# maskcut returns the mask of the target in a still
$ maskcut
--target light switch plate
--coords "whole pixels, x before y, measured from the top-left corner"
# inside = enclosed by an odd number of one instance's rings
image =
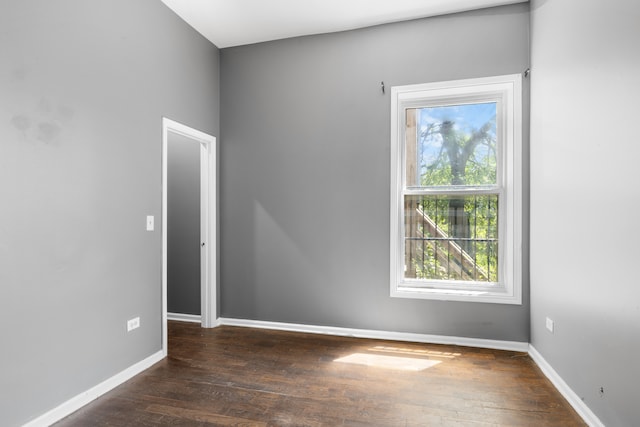
[[[553,333],[554,331],[554,321],[548,317],[546,319],[546,328],[547,328],[549,332]]]
[[[154,231],[154,216],[150,215],[146,217],[146,230],[149,231]]]

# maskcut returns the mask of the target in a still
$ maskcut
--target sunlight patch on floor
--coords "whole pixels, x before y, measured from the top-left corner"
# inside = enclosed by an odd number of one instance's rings
[[[421,356],[448,358],[452,359],[461,356],[461,353],[445,352],[423,349],[413,349],[397,347],[383,346],[376,346],[371,348],[372,351],[390,353],[396,353],[412,355]]]
[[[333,360],[336,362],[361,365],[380,368],[397,370],[412,371],[416,372],[430,368],[442,362],[437,360],[412,358],[410,357],[394,356],[363,353],[353,353],[353,354]]]

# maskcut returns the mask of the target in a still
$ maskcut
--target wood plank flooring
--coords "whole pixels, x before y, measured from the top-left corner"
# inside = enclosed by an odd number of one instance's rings
[[[583,421],[544,376],[527,354],[474,348],[351,338],[223,326],[215,329],[204,329],[193,323],[169,322],[169,357],[58,423],[57,427],[86,426],[432,426],[584,426]]]

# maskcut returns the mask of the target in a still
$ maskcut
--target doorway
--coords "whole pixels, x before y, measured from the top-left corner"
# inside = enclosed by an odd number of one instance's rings
[[[163,326],[163,351],[167,353],[167,321],[169,317],[169,297],[172,297],[171,307],[184,312],[180,320],[197,320],[204,327],[217,327],[217,307],[216,194],[216,138],[212,136],[164,117],[162,122],[163,138],[162,185],[162,300]],[[196,315],[197,307],[198,303],[200,314]],[[177,280],[181,283],[170,283]],[[182,290],[175,287],[182,286]]]

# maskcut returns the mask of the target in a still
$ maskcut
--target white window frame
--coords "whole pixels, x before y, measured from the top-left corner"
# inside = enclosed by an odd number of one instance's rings
[[[391,87],[391,117],[390,256],[390,297],[510,304],[522,304],[522,78],[520,74]],[[406,109],[434,106],[453,105],[494,101],[498,103],[497,113],[498,159],[497,190],[499,194],[499,248],[498,255],[499,281],[491,284],[450,280],[420,280],[404,278],[404,195],[416,193],[407,189],[406,183],[404,143],[406,124]]]

